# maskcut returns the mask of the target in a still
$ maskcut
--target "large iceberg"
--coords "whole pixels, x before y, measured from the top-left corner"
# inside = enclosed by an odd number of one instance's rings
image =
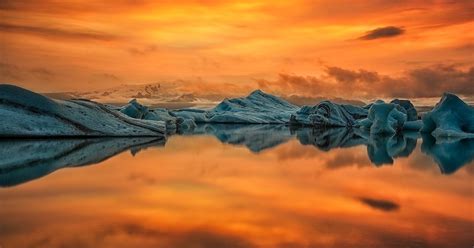
[[[163,122],[142,120],[131,118],[117,111],[111,110],[104,105],[94,102],[86,100],[80,100],[54,101],[46,97],[19,87],[11,85],[1,84],[0,89],[0,136],[5,137],[21,137],[44,136],[54,137],[65,136],[98,136],[153,136],[164,137],[165,133],[165,126]]]
[[[172,112],[175,116],[180,117],[184,120],[190,119],[196,123],[219,123],[242,124],[286,124],[290,118],[291,114],[297,111],[298,107],[284,100],[272,95],[265,93],[260,90],[255,90],[246,97],[230,99],[226,99],[212,109],[208,111],[193,109],[185,109]]]
[[[430,134],[436,138],[450,137],[453,138],[474,138],[474,107],[469,106],[454,94],[445,93],[441,99],[432,110],[423,116],[423,125],[421,132]]]
[[[418,131],[422,125],[421,121],[417,120],[417,113],[412,104],[407,100],[400,100],[396,99],[390,103],[386,103],[381,100],[379,100],[370,105],[367,118],[359,121],[358,125],[364,129],[369,130],[371,134],[393,135],[402,131],[403,130],[411,130]]]
[[[314,106],[304,106],[296,112],[290,116],[289,123],[292,125],[321,127],[351,127],[356,125],[358,120],[367,117],[368,111],[366,107],[361,107],[343,104],[338,104],[328,101],[323,101]]]

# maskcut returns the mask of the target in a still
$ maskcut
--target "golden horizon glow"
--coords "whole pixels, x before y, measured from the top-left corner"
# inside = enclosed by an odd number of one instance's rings
[[[261,87],[263,81],[268,92],[303,95],[312,94],[349,97],[373,97],[376,93],[382,96],[435,96],[444,91],[474,95],[471,89],[473,66],[473,4],[469,1],[344,1],[221,1],[210,0],[202,1],[116,1],[112,4],[97,0],[79,1],[38,1],[28,0],[8,1],[0,3],[0,24],[1,46],[0,81],[12,83],[40,92],[83,90],[111,87],[121,84],[141,84],[154,82],[182,80],[183,84],[198,91],[212,91],[217,84],[217,91],[225,92],[229,83],[242,92]],[[340,77],[360,70],[377,73],[380,87],[372,90],[367,87],[375,83],[362,76],[349,82],[351,90],[347,90],[348,81],[340,81]],[[295,76],[307,81],[311,89],[308,93],[293,80],[282,82],[284,76]],[[394,81],[407,88],[402,92],[386,89]],[[346,70],[337,75],[328,74],[328,66]],[[429,70],[429,76],[418,76],[416,69]],[[433,88],[430,93],[426,93],[425,87]],[[404,93],[413,88],[413,94]]]

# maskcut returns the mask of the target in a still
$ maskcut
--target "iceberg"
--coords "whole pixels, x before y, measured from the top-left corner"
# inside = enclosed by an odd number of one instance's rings
[[[445,137],[456,138],[474,138],[474,108],[468,105],[455,95],[450,93],[445,93],[441,99],[432,110],[424,115],[422,119],[423,125],[421,132],[430,134],[437,139]]]
[[[209,122],[214,123],[241,123],[264,124],[282,124],[287,123],[292,113],[297,111],[298,107],[284,100],[272,95],[264,93],[260,90],[256,90],[246,97],[242,98],[226,99],[209,112],[208,115]]]
[[[365,107],[361,107],[343,104],[338,104],[328,101],[323,101],[314,106],[304,106],[300,109],[290,116],[289,123],[290,125],[301,126],[324,127],[351,127],[356,126],[358,120],[367,117],[368,111]]]
[[[275,96],[265,93],[260,90],[256,90],[245,97],[240,98],[226,99],[210,110],[198,109],[180,109],[176,110],[158,109],[150,109],[140,104],[134,99],[120,109],[120,111],[130,117],[147,120],[157,120],[166,122],[167,129],[184,130],[191,130],[195,128],[197,124],[203,124],[207,123],[222,124],[284,124],[288,122],[290,115],[298,110],[298,107],[287,102]]]
[[[86,100],[79,99],[62,101],[58,100],[53,100],[41,95],[13,85],[1,84],[0,89],[0,137],[70,137],[74,136],[95,137],[113,136],[117,137],[134,136],[143,136],[164,137],[166,128],[163,122],[142,120],[131,118],[117,111],[114,111],[102,104]]]
[[[272,95],[265,93],[259,89],[250,93],[247,97],[228,99],[226,99],[212,109],[208,111],[193,109],[184,109],[176,111],[173,111],[173,114],[185,120],[190,119],[196,123],[217,123],[240,124],[286,124],[290,118],[291,114],[297,111],[298,107],[284,100]]]
[[[405,110],[402,112],[406,113],[407,117],[407,121],[414,121],[418,120],[418,114],[416,109],[412,103],[410,102],[412,101],[406,100],[395,99],[390,102],[390,103],[395,104],[400,106]]]
[[[422,127],[422,122],[417,119],[417,112],[413,105],[407,100],[400,100],[396,99],[390,103],[385,103],[383,100],[379,100],[370,105],[367,118],[359,121],[358,125],[362,128],[370,131],[371,134],[392,135],[400,132],[403,130],[413,130],[417,131]]]
[[[175,133],[178,127],[178,124],[182,122],[179,118],[175,117],[171,112],[166,109],[162,108],[151,109],[139,103],[136,99],[132,99],[128,104],[118,109],[122,113],[132,118],[144,120],[161,121],[165,123],[167,133]]]

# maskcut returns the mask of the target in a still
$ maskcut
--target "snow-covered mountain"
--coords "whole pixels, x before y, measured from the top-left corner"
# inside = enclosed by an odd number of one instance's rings
[[[210,108],[215,106],[226,98],[233,98],[242,95],[237,92],[218,93],[210,92],[196,92],[186,87],[184,83],[178,81],[174,82],[170,82],[146,84],[139,85],[125,84],[112,88],[91,91],[77,92],[44,93],[42,94],[55,99],[67,100],[72,99],[81,98],[108,104],[119,105],[124,105],[132,99],[136,99],[141,103],[148,106],[165,107],[174,109],[195,106],[197,107]],[[338,98],[328,98],[317,96],[310,96],[289,95],[280,97],[297,106],[310,105],[314,105],[323,100],[330,100],[337,103],[351,104],[361,106],[365,105],[364,101]]]
[[[57,99],[66,99],[79,98],[91,100],[103,103],[122,105],[127,103],[132,99],[137,99],[142,103],[148,105],[161,105],[165,103],[179,103],[191,105],[215,105],[220,101],[219,96],[210,94],[204,95],[198,95],[185,89],[182,84],[176,83],[152,83],[154,84],[131,85],[125,84],[117,87],[99,90],[79,92],[77,92],[44,93],[44,95]]]

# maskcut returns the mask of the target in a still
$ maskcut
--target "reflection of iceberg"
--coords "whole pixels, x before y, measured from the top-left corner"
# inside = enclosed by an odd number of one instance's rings
[[[236,124],[201,124],[196,126],[193,130],[183,131],[182,134],[189,135],[212,135],[219,139],[223,143],[238,145],[244,145],[253,152],[259,152],[263,150],[271,148],[288,141],[292,136],[289,129],[284,125],[276,125]]]
[[[133,154],[137,153],[141,148],[158,145],[164,145],[165,139],[147,138],[102,138],[100,139],[78,139],[44,140],[4,140],[0,141],[0,181],[0,186],[11,186],[19,184],[39,178],[62,168],[81,166],[98,163],[102,161],[126,150],[130,149]]]
[[[355,132],[355,130],[351,128],[329,128],[325,129],[305,128],[291,128],[302,145],[311,145],[315,146],[324,151],[328,151],[334,148],[342,147],[350,147],[367,143],[366,139],[365,139]]]
[[[393,159],[400,157],[408,157],[412,153],[416,146],[417,142],[417,135],[410,135],[410,133],[399,133],[401,134],[390,135],[392,136],[374,135],[370,135],[368,139],[367,150],[370,161],[377,166],[385,164],[393,164]]]
[[[359,129],[349,128],[311,129],[313,128],[298,128],[293,130],[301,144],[306,145],[313,145],[321,150],[328,151],[335,148],[345,148],[360,145],[366,145],[369,158],[375,165],[392,164],[394,158],[401,157],[407,157],[412,153],[415,148],[417,143],[418,133],[414,132],[404,132],[397,134],[388,136],[374,135]]]
[[[422,134],[423,142],[421,146],[422,152],[432,157],[435,162],[439,165],[440,169],[443,174],[452,174],[460,168],[474,160],[474,139],[464,139],[460,140],[452,139],[437,140],[429,134]]]

